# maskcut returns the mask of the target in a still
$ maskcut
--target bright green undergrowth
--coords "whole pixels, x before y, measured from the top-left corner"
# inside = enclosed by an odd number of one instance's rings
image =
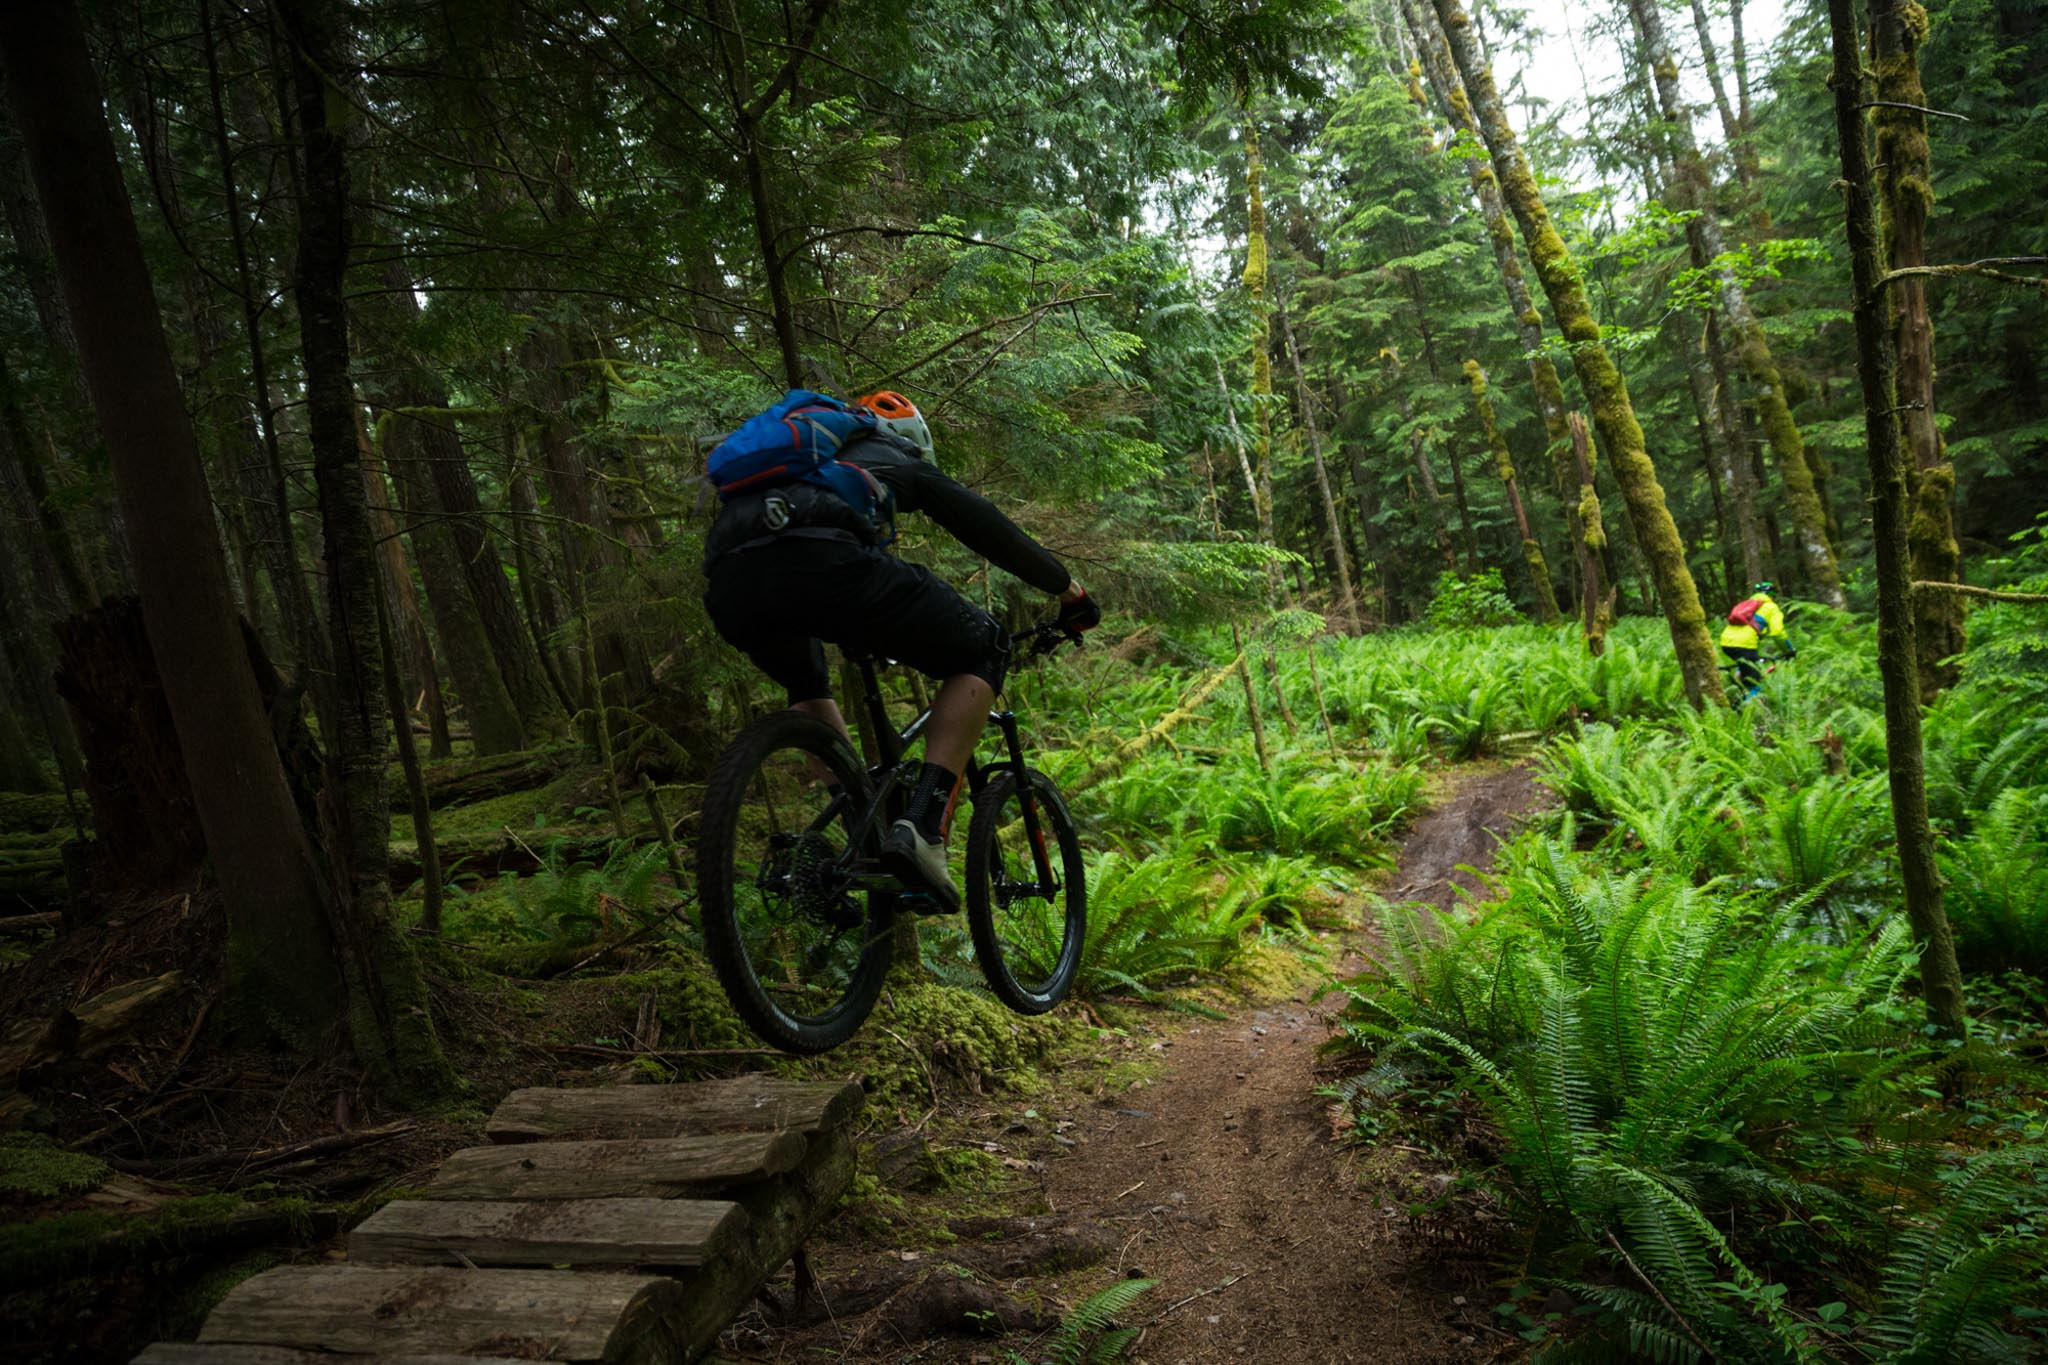
[[[2048,1347],[2048,1199],[2042,986],[2024,971],[1970,977],[1973,1035],[1960,1044],[1930,1037],[1912,983],[1917,958],[1898,900],[1879,687],[1867,623],[1829,616],[1803,623],[1800,654],[1749,708],[1695,715],[1660,688],[1621,688],[1562,728],[1540,761],[1561,810],[1505,850],[1494,899],[1453,910],[1388,908],[1382,958],[1349,988],[1345,1043],[1364,1069],[1346,1086],[1363,1137],[1402,1128],[1454,1149],[1516,1218],[1527,1244],[1512,1257],[1528,1269],[1501,1314],[1553,1359],[1966,1361],[2032,1358]],[[2048,771],[2043,688],[2027,676],[1965,681],[1927,712],[1929,786],[1949,904],[1966,968],[2044,970]],[[1563,1321],[1536,1322],[1516,1302],[1559,1286],[1579,1307]],[[1480,672],[1471,687],[1503,686],[1498,672]]]

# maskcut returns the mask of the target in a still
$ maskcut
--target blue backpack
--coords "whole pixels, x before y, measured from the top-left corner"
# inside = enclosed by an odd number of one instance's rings
[[[837,399],[808,390],[791,389],[781,401],[753,417],[711,451],[707,461],[707,477],[725,501],[780,484],[800,482],[830,491],[855,510],[880,538],[893,528],[893,495],[865,470],[837,459],[840,449],[878,429],[877,419],[870,413],[853,409]]]

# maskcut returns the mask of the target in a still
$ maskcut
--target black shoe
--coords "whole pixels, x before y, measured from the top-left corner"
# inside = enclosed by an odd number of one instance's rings
[[[898,819],[884,837],[881,849],[882,862],[910,893],[919,893],[933,903],[932,913],[956,913],[961,907],[960,895],[949,873],[945,843],[925,839],[909,819]],[[922,909],[913,902],[912,909]]]

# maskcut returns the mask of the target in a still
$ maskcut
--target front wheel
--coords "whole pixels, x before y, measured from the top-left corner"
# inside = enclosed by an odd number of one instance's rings
[[[708,957],[734,1010],[761,1039],[789,1053],[814,1054],[836,1047],[856,1030],[878,998],[892,958],[890,895],[862,889],[857,867],[874,859],[876,837],[871,823],[859,836],[864,847],[851,848],[868,801],[865,777],[850,749],[832,728],[799,712],[787,711],[761,719],[742,732],[717,760],[703,800],[697,858],[701,919]]]
[[[1045,865],[1042,869],[1031,840],[1014,769],[999,772],[977,796],[966,851],[967,917],[979,967],[993,993],[1013,1011],[1035,1015],[1050,1011],[1068,993],[1079,968],[1085,937],[1086,903],[1085,872],[1075,825],[1054,783],[1041,772],[1026,769]]]

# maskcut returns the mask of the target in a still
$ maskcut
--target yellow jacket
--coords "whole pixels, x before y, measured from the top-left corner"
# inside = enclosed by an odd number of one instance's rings
[[[1773,639],[1784,640],[1786,636],[1783,611],[1768,594],[1757,594],[1755,598],[1758,604],[1754,619],[1765,627],[1764,634]],[[1723,648],[1758,648],[1760,643],[1760,632],[1753,626],[1743,626],[1730,623],[1722,631],[1719,642]]]

